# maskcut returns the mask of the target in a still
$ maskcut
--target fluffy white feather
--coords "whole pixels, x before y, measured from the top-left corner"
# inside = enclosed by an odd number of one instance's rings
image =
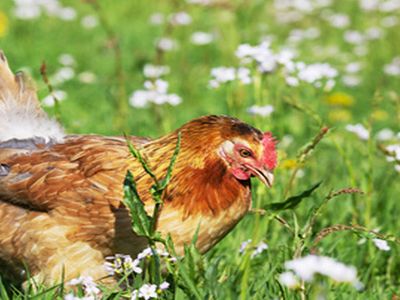
[[[5,96],[1,94],[0,103],[0,142],[12,139],[25,139],[37,137],[43,138],[47,141],[51,139],[57,141],[61,141],[65,135],[63,129],[56,120],[49,118],[46,114],[39,110],[35,104],[36,99],[32,99],[27,101],[22,105],[13,99],[11,95]]]

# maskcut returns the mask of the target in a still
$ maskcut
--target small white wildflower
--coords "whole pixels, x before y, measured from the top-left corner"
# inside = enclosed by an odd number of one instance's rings
[[[295,288],[299,286],[299,282],[295,275],[292,272],[288,271],[279,275],[279,282],[289,288]]]
[[[59,90],[55,90],[49,95],[42,99],[41,103],[45,106],[49,107],[53,107],[55,104],[55,98],[60,102],[66,99],[67,98],[67,94],[65,91]]]
[[[379,6],[380,1],[378,0],[360,0],[359,2],[360,6],[363,10],[370,11],[377,10]]]
[[[85,29],[90,29],[94,28],[99,25],[97,24],[99,23],[97,17],[93,15],[86,15],[81,19],[81,23],[82,27],[87,28]]]
[[[348,15],[339,13],[337,14],[329,15],[328,20],[333,27],[338,28],[345,28],[349,26],[350,24],[350,19]]]
[[[390,249],[391,249],[386,240],[382,240],[382,239],[375,238],[374,240],[373,238],[373,241],[376,247],[381,250],[384,251],[390,251]]]
[[[75,9],[71,7],[63,7],[58,10],[58,14],[57,14],[59,18],[65,21],[71,21],[75,19],[76,19],[77,13]]]
[[[353,62],[348,64],[347,64],[345,68],[346,72],[349,73],[357,73],[361,70],[362,66],[360,62]]]
[[[364,37],[360,32],[353,30],[349,30],[344,33],[344,37],[345,41],[351,44],[356,44],[354,45],[360,44],[364,42]]]
[[[380,141],[385,141],[390,140],[394,138],[394,133],[391,129],[387,128],[385,128],[381,130],[376,134],[376,139]]]
[[[170,68],[167,66],[163,66],[150,64],[146,64],[144,67],[143,72],[145,77],[150,78],[158,78],[169,73],[170,72]]]
[[[131,300],[135,300],[139,299],[139,291],[137,290],[133,290],[131,294]]]
[[[81,72],[78,76],[78,80],[83,83],[89,84],[93,83],[97,80],[97,76],[92,72],[88,71],[83,71],[85,72]]]
[[[154,284],[144,284],[139,290],[139,297],[143,298],[146,300],[153,298],[157,298],[158,297],[157,290],[157,286]]]
[[[16,18],[24,20],[30,20],[38,18],[41,14],[41,10],[39,6],[31,5],[22,6],[24,5],[18,5],[14,10],[14,14]]]
[[[352,266],[348,266],[329,257],[313,255],[308,255],[308,256],[300,258],[285,262],[285,268],[291,270],[299,277],[305,281],[311,281],[316,273],[324,275],[329,277],[334,280],[338,282],[348,282],[353,284],[358,282],[357,275],[357,270]]]
[[[362,140],[368,140],[369,138],[369,131],[361,124],[356,124],[354,125],[350,124],[346,126],[346,130],[355,134]]]
[[[293,76],[289,76],[285,77],[285,79],[286,83],[290,86],[297,86],[299,85],[299,81],[298,78],[297,78]]]
[[[349,87],[353,87],[358,86],[361,82],[361,80],[359,76],[353,75],[344,75],[342,79],[342,81],[345,85]]]
[[[399,22],[398,18],[395,16],[387,16],[381,19],[381,25],[384,27],[392,27],[396,26]]]
[[[253,115],[258,115],[264,117],[271,115],[274,110],[274,106],[270,105],[261,106],[254,105],[249,108],[248,108],[247,112]]]
[[[263,251],[264,253],[264,250],[268,249],[268,245],[265,242],[261,241],[256,247],[256,249],[252,252],[251,257],[252,258],[253,258],[258,255],[262,253]]]
[[[137,259],[141,260],[141,259],[145,258],[150,257],[153,255],[152,249],[149,247],[147,248],[146,248],[141,252],[137,255]]]
[[[163,37],[164,38],[160,38],[157,42],[157,47],[162,50],[165,51],[171,51],[177,48],[177,42],[171,38]]]
[[[71,54],[63,53],[65,54],[61,54],[58,58],[59,63],[65,66],[71,66],[75,64],[75,60],[73,56]]]
[[[161,283],[159,287],[161,290],[165,290],[169,288],[170,284],[168,282],[164,281],[165,282]]]
[[[214,36],[210,33],[204,32],[194,32],[191,36],[191,42],[196,45],[205,45],[209,44],[214,40]]]
[[[386,146],[386,150],[391,153],[393,153],[393,155],[391,156],[387,156],[387,158],[386,158],[388,162],[392,162],[396,160],[400,160],[400,145],[394,144]]]
[[[382,38],[383,34],[383,32],[381,28],[375,27],[371,27],[367,29],[366,34],[366,38],[370,40],[374,40]]]
[[[86,296],[90,296],[99,295],[101,291],[99,289],[91,276],[81,276],[78,278],[73,279],[67,283],[67,285],[72,286],[82,285]]]
[[[239,251],[239,253],[242,253],[240,254],[244,253],[247,248],[247,246],[253,241],[250,239],[247,240],[241,243]]]
[[[236,76],[237,74],[237,79],[243,84],[250,84],[252,81],[251,77],[251,73],[250,69],[243,67],[241,67],[237,69]]]
[[[385,65],[384,67],[384,71],[387,75],[396,76],[400,76],[400,57],[395,57],[390,63]]]
[[[211,76],[213,77],[210,81],[209,83],[210,87],[215,88],[219,87],[220,84],[225,83],[236,80],[236,72],[235,68],[231,67],[216,67],[218,68],[213,68],[211,71]]]
[[[142,269],[139,266],[140,261],[137,259],[133,260],[129,255],[116,254],[115,256],[106,257],[106,262],[104,266],[107,272],[111,275],[119,274],[120,275],[125,275],[133,273],[140,274],[142,273]]]
[[[188,25],[192,23],[192,17],[186,12],[182,11],[174,14],[170,16],[170,21],[172,25],[179,26],[183,26]]]
[[[52,83],[56,85],[72,79],[75,75],[75,73],[74,69],[68,66],[66,66],[57,70],[56,73],[51,76],[51,79]]]
[[[160,25],[164,23],[165,19],[164,15],[162,13],[156,12],[158,13],[154,13],[150,16],[149,20],[150,24],[156,25]]]

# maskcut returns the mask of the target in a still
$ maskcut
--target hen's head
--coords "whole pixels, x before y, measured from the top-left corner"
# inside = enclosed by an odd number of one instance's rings
[[[227,171],[231,173],[235,178],[242,181],[247,180],[254,176],[259,178],[266,186],[271,187],[273,180],[273,172],[277,163],[277,153],[275,147],[276,142],[270,132],[263,132],[237,119],[223,116],[207,116],[195,120],[189,123],[191,130],[191,143],[199,139],[206,148],[203,152],[205,156],[215,157],[221,160],[226,167]]]

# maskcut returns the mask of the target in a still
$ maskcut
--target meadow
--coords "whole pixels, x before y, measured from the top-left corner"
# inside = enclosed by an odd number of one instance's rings
[[[270,130],[278,140],[279,160],[273,188],[268,189],[253,180],[253,209],[218,245],[204,255],[197,254],[195,248],[188,249],[186,257],[171,267],[167,280],[170,284],[154,292],[147,277],[122,290],[85,290],[90,284],[75,282],[84,288],[74,296],[58,286],[22,291],[4,280],[0,282],[0,299],[136,299],[160,298],[165,299],[400,299],[400,198],[400,2],[396,0],[204,0],[122,1],[100,0],[75,1],[39,0],[3,0],[0,4],[0,45],[14,70],[23,70],[33,78],[46,111],[61,122],[69,133],[94,133],[108,135],[160,136],[199,116],[211,114],[225,114],[236,117],[263,130]],[[46,84],[41,70],[50,80]]]

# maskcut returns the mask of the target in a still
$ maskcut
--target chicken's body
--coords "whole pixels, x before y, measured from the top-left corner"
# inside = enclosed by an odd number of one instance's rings
[[[52,283],[60,280],[63,272],[66,280],[85,274],[99,279],[107,275],[103,266],[105,256],[120,253],[134,256],[146,246],[146,240],[134,234],[131,229],[129,212],[123,204],[123,181],[128,169],[132,172],[146,210],[150,214],[154,206],[149,190],[153,181],[144,171],[140,164],[130,153],[125,139],[120,137],[106,137],[91,135],[73,135],[55,139],[45,139],[36,137],[0,140],[0,272],[6,267],[15,276],[23,271],[25,264],[38,281]],[[131,141],[147,160],[155,174],[161,179],[165,175],[180,132],[181,136],[181,149],[168,186],[163,195],[164,204],[156,228],[165,236],[171,234],[178,254],[182,254],[184,244],[189,244],[198,228],[197,247],[204,253],[227,234],[247,212],[251,204],[250,181],[250,171],[242,166],[236,167],[236,163],[229,155],[233,146],[226,142],[246,137],[245,144],[260,143],[266,148],[274,143],[256,129],[235,119],[227,117],[209,116],[191,121],[173,133],[155,140],[131,137]],[[4,58],[0,66],[0,114],[6,110],[5,86],[1,68],[8,67]],[[271,170],[274,166],[273,156],[269,157],[260,149],[264,162]],[[256,173],[269,183],[269,178]],[[34,107],[39,111],[39,118],[43,116],[39,108]]]

